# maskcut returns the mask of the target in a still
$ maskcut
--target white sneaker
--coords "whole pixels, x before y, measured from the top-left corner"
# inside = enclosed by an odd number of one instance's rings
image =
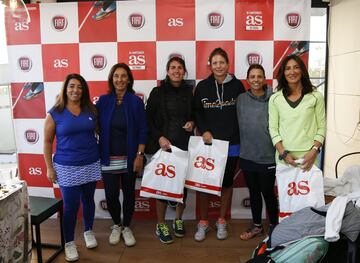
[[[124,229],[122,231],[122,236],[124,240],[125,245],[129,247],[134,246],[136,243],[136,241],[130,228],[128,227],[124,227]]]
[[[111,227],[112,231],[109,237],[109,243],[112,245],[117,245],[115,244],[119,243],[122,229],[122,227],[118,225],[114,225]]]
[[[91,230],[87,230],[89,231],[84,232],[84,238],[86,246],[86,247],[90,249],[93,248],[97,247],[98,244],[93,231]]]
[[[209,225],[206,225],[198,223],[197,228],[197,230],[194,236],[194,238],[195,240],[200,242],[204,240],[205,240],[206,236],[206,234],[209,230]]]
[[[217,232],[217,239],[222,240],[223,240],[227,239],[228,235],[227,227],[227,223],[226,222],[222,223],[216,222]]]
[[[65,243],[65,259],[70,262],[73,261],[75,261],[79,259],[79,257],[76,246],[74,242],[75,241],[73,241]]]

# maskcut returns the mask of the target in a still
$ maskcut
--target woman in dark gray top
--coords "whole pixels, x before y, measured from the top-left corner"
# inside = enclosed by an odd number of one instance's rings
[[[268,129],[268,102],[273,90],[265,84],[265,72],[262,66],[257,64],[252,64],[247,71],[247,81],[251,88],[245,93],[239,95],[236,103],[240,137],[240,166],[244,173],[246,182],[249,189],[251,208],[253,222],[253,226],[239,236],[243,240],[248,240],[263,233],[263,228],[261,220],[262,204],[262,197],[263,195],[268,212],[270,225],[276,225],[278,222],[278,211],[277,200],[274,192],[275,172],[275,163],[274,156],[275,150],[272,144]]]

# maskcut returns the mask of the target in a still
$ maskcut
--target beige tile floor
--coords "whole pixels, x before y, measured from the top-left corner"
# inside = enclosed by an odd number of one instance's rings
[[[86,248],[83,239],[81,221],[77,224],[75,241],[77,245],[80,258],[78,262],[121,263],[155,263],[159,262],[168,263],[227,263],[234,262],[239,263],[246,262],[251,256],[253,250],[264,237],[258,237],[248,241],[243,241],[239,239],[240,233],[248,227],[248,220],[231,220],[229,229],[231,234],[227,240],[221,241],[216,239],[215,227],[209,232],[205,241],[201,242],[194,241],[193,237],[196,226],[196,221],[186,221],[187,235],[183,238],[175,238],[175,243],[167,245],[160,243],[155,235],[155,221],[134,221],[132,226],[137,242],[136,247],[128,248],[121,242],[115,246],[109,245],[108,238],[110,231],[111,221],[98,219],[94,224],[94,229],[98,242],[98,247],[90,250]],[[41,225],[42,237],[43,242],[60,242],[58,221],[54,219],[49,219]],[[47,259],[53,251],[49,249],[43,249],[43,259]],[[65,262],[64,253],[62,253],[52,262]],[[33,248],[32,259],[32,263],[38,262],[36,252]]]

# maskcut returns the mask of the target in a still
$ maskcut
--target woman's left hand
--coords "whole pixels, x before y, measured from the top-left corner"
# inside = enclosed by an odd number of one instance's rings
[[[304,159],[301,165],[301,169],[303,169],[305,171],[309,171],[312,167],[316,159],[317,155],[317,151],[314,149],[312,149],[304,155],[303,159]]]
[[[143,168],[143,158],[145,158],[141,155],[137,155],[134,161],[133,166],[133,171],[139,173],[137,172],[141,172]]]
[[[194,122],[192,121],[188,121],[188,123],[187,121],[183,127],[185,130],[185,131],[189,132],[193,132],[192,131],[194,127]]]

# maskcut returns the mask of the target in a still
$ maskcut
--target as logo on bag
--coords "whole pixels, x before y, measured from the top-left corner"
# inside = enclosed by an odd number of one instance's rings
[[[310,191],[309,182],[306,180],[301,180],[303,181],[296,182],[292,182],[288,184],[288,188],[287,192],[289,196],[296,195],[307,195]]]
[[[165,177],[165,176],[170,178],[174,178],[176,174],[175,167],[174,165],[170,165],[166,166],[166,165],[162,163],[159,163],[156,165],[157,169],[156,168],[155,173],[156,175],[160,175]]]
[[[214,170],[215,166],[215,160],[212,158],[206,158],[201,156],[197,156],[195,160],[194,165],[195,168],[199,168],[204,169],[210,171]]]

